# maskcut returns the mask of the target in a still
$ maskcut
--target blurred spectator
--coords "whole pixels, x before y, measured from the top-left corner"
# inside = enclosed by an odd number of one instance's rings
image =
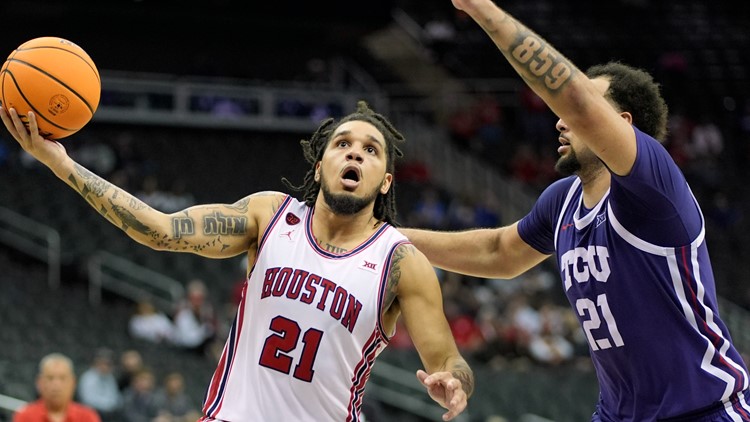
[[[434,55],[435,60],[439,61],[443,61],[446,53],[450,50],[455,41],[456,32],[453,24],[443,13],[435,12],[431,18],[425,24],[423,30],[423,38],[426,45]]]
[[[695,158],[707,157],[712,158],[717,157],[723,152],[724,146],[724,140],[720,129],[710,116],[704,115],[699,119],[698,123],[694,128],[692,134],[692,152]]]
[[[518,348],[527,354],[531,341],[535,334],[541,331],[541,318],[537,310],[530,305],[528,297],[523,293],[517,293],[510,301],[507,306],[505,318],[512,324],[512,336]]]
[[[681,169],[685,170],[690,163],[692,155],[690,151],[690,146],[694,125],[693,121],[686,116],[683,111],[678,108],[673,111],[668,118],[668,135],[666,141],[665,146],[676,163]]]
[[[476,227],[475,218],[476,214],[474,202],[468,194],[463,194],[461,195],[454,195],[449,203],[447,212],[448,222],[447,228],[453,230],[461,230]]]
[[[410,225],[431,229],[437,229],[444,228],[448,220],[446,203],[443,201],[437,188],[431,185],[427,185],[420,191],[420,197],[417,201],[413,209],[410,213],[408,219]]]
[[[91,408],[73,401],[76,380],[72,361],[66,356],[58,353],[46,355],[40,362],[38,375],[36,381],[36,387],[39,395],[39,399],[22,407],[13,415],[13,422],[100,422],[100,416]]]
[[[70,153],[71,157],[95,173],[104,177],[108,177],[113,171],[117,164],[117,158],[115,150],[111,146],[106,143],[97,141],[92,139],[88,139],[84,142],[79,142],[70,145],[75,147],[70,149]]]
[[[163,212],[173,212],[180,211],[193,205],[195,205],[195,198],[193,194],[187,190],[187,185],[185,180],[181,178],[176,178],[172,183],[170,190],[166,194],[166,198]]]
[[[131,385],[123,392],[124,414],[125,422],[151,422],[154,418],[158,416],[158,409],[155,402],[155,377],[152,371],[146,368],[143,368],[135,373],[131,381]]]
[[[475,138],[479,129],[477,122],[472,111],[465,107],[455,110],[448,118],[448,128],[451,139],[455,144],[458,147],[464,150],[468,150],[471,149],[471,145]]]
[[[147,300],[142,300],[136,304],[136,311],[130,318],[128,326],[128,332],[133,338],[145,340],[154,343],[164,343],[171,342],[174,331],[174,326],[172,322],[166,314],[159,312],[151,302]]]
[[[398,173],[399,183],[429,184],[431,177],[428,166],[422,161],[413,159],[409,160],[402,160],[403,162],[398,164],[397,166],[396,175]]]
[[[482,196],[480,202],[474,205],[474,219],[475,227],[479,227],[492,228],[500,226],[502,222],[500,208],[500,201],[492,190],[488,189]]]
[[[520,91],[520,101],[522,106],[522,110],[519,114],[525,144],[531,145],[535,148],[541,145],[548,147],[548,142],[557,138],[555,127],[556,117],[540,97],[527,85],[523,84]]]
[[[154,395],[154,403],[161,417],[167,417],[171,419],[183,418],[192,412],[196,412],[198,408],[192,401],[185,391],[185,383],[184,376],[179,372],[171,372],[164,377],[162,386],[158,388]]]
[[[84,404],[92,407],[98,412],[104,421],[113,422],[121,420],[122,400],[122,396],[118,386],[117,380],[113,372],[113,351],[103,348],[96,351],[90,367],[81,375],[77,391],[80,401]]]
[[[179,305],[173,319],[175,327],[173,342],[178,346],[201,353],[205,353],[210,351],[209,347],[216,336],[217,330],[218,318],[213,306],[207,297],[207,288],[202,280],[194,279],[187,284],[186,300]]]
[[[534,187],[539,176],[539,159],[534,148],[528,144],[521,144],[516,149],[509,163],[511,177],[516,180],[524,184]]]
[[[473,113],[477,121],[477,143],[474,147],[475,151],[479,153],[483,159],[496,159],[498,153],[501,153],[505,147],[506,130],[504,124],[504,115],[503,110],[496,96],[491,94],[481,94],[473,106]]]
[[[144,364],[141,353],[134,349],[124,351],[120,354],[119,367],[117,372],[118,388],[123,391],[130,386],[133,375],[143,368],[144,368]]]
[[[480,327],[477,323],[473,315],[466,312],[454,301],[450,300],[446,300],[444,304],[444,310],[457,345],[461,352],[471,355],[480,350],[484,345],[485,341]]]
[[[148,175],[143,180],[142,186],[135,196],[142,201],[151,207],[160,211],[166,211],[166,209],[169,205],[169,197],[168,193],[160,188],[158,178],[154,175]]]
[[[702,196],[705,192],[700,192],[701,188],[710,192],[713,191],[721,185],[721,179],[723,170],[720,161],[720,156],[724,148],[724,141],[722,133],[718,127],[709,116],[703,114],[693,129],[691,138],[689,151],[691,156],[690,164],[686,172],[686,176],[693,185],[694,191],[699,191],[697,194]]]
[[[566,311],[548,302],[542,305],[539,310],[540,325],[538,332],[532,332],[528,347],[530,356],[537,362],[545,365],[556,366],[570,361],[574,355],[574,350],[573,346],[567,339],[566,327],[562,313]]]

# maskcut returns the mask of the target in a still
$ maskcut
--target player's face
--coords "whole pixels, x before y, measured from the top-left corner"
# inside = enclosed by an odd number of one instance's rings
[[[558,149],[560,157],[556,163],[555,168],[561,175],[566,176],[588,172],[597,169],[603,165],[601,161],[575,134],[565,123],[561,118],[557,123],[556,127],[559,132],[559,141],[561,145]],[[599,77],[592,80],[598,91],[604,96],[609,86],[609,80]]]
[[[351,121],[342,124],[335,130],[321,160],[317,166],[315,175],[316,181],[320,182],[324,200],[334,213],[345,215],[355,214],[373,203],[379,194],[388,193],[392,180],[392,175],[386,172],[387,164],[386,144],[382,133],[372,124],[362,121]]]
[[[46,363],[38,377],[37,382],[37,386],[41,398],[46,402],[54,406],[61,406],[71,401],[75,390],[75,380],[72,370],[69,365],[62,361],[53,360]]]

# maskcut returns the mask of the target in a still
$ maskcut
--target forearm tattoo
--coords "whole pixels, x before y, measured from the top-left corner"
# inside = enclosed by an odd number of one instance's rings
[[[71,173],[68,178],[75,190],[89,203],[96,208],[99,208],[101,204],[99,203],[98,198],[102,198],[110,188],[112,186],[110,183],[86,169],[78,164],[74,164],[75,174]]]
[[[528,71],[523,76],[525,80],[544,87],[551,93],[558,92],[570,79],[574,72],[575,67],[560,53],[555,50],[551,45],[533,32],[518,24],[518,34],[508,52],[504,52],[507,57],[519,67]]]
[[[461,359],[455,363],[453,368],[450,371],[454,378],[458,379],[461,382],[463,391],[466,393],[467,397],[471,396],[474,390],[474,377],[473,372],[465,360]]]
[[[142,234],[149,235],[153,232],[148,226],[139,221],[131,211],[131,210],[116,204],[111,200],[109,200],[112,212],[121,222],[121,229],[126,232],[130,228]],[[117,196],[117,192],[114,193],[113,199]]]

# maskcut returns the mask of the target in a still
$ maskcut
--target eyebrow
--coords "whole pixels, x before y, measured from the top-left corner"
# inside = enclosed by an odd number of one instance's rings
[[[378,144],[381,148],[385,148],[383,144],[380,140],[373,136],[368,134],[369,135],[365,135],[369,140],[373,142]],[[353,133],[349,130],[343,130],[343,131],[335,133],[333,135],[331,139],[335,139],[340,136],[347,135]]]

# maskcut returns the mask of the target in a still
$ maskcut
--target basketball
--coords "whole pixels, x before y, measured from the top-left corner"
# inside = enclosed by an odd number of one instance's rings
[[[100,75],[93,61],[83,49],[71,41],[56,37],[39,37],[23,43],[8,56],[0,71],[0,103],[6,110],[14,107],[26,124],[26,113],[31,110],[36,115],[40,134],[48,139],[60,139],[74,134],[86,125],[92,118],[99,104],[101,89]]]

